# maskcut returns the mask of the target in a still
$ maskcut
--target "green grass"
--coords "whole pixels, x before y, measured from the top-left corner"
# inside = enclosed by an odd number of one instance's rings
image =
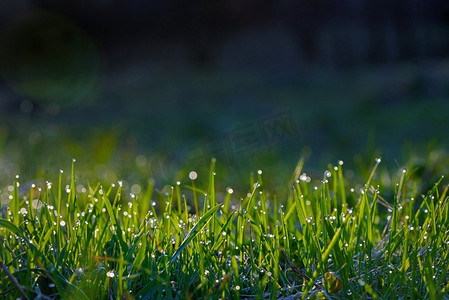
[[[247,190],[235,191],[231,188],[219,190],[216,181],[216,166],[213,158],[208,173],[199,172],[197,180],[193,173],[167,188],[158,191],[152,180],[134,194],[124,193],[120,182],[107,185],[77,182],[73,163],[69,181],[65,183],[66,173],[60,172],[55,181],[29,187],[29,191],[23,191],[19,183],[21,178],[2,193],[8,193],[11,200],[0,221],[0,298],[77,299],[104,299],[209,298],[236,299],[240,298],[331,299],[387,299],[400,297],[410,299],[448,299],[449,212],[447,188],[443,176],[427,190],[425,173],[418,173],[419,169],[399,170],[391,174],[382,169],[379,159],[372,163],[363,182],[356,176],[346,176],[342,161],[332,165],[315,179],[303,172],[303,161],[299,162],[290,181],[284,184],[290,191],[282,194],[270,189],[261,170],[250,176]]]

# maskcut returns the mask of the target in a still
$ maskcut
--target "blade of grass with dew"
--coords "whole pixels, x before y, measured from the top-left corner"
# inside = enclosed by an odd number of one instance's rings
[[[207,224],[222,205],[223,204],[217,204],[217,205],[213,207],[204,214],[198,222],[192,229],[188,234],[180,246],[173,255],[170,260],[170,263],[173,263],[182,251],[191,241]]]

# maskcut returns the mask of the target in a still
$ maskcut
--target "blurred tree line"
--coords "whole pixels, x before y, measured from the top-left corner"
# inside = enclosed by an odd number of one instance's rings
[[[306,1],[300,0],[261,0],[257,1],[243,0],[198,0],[186,1],[164,0],[88,0],[72,1],[46,0],[21,0],[3,2],[0,6],[0,25],[4,25],[11,15],[37,9],[56,11],[67,15],[93,34],[104,44],[113,43],[123,36],[146,39],[150,37],[154,40],[179,40],[188,46],[191,60],[199,64],[213,63],[217,49],[222,40],[244,29],[272,26],[280,26],[294,35],[301,56],[305,63],[333,67],[345,67],[365,63],[392,62],[417,59],[445,57],[449,52],[449,0],[343,0],[339,1],[323,0]]]

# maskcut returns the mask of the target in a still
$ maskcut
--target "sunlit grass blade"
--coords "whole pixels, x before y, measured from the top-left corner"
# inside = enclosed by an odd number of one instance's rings
[[[217,211],[222,205],[223,204],[217,204],[216,206],[212,207],[202,216],[198,222],[192,229],[188,234],[179,247],[173,255],[170,260],[170,263],[173,263],[182,251],[192,240],[207,224],[212,218]]]

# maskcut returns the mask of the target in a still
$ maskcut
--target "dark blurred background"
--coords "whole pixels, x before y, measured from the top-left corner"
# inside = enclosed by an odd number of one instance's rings
[[[125,176],[131,182],[153,178],[171,183],[175,177],[183,177],[191,169],[206,168],[211,157],[216,157],[229,182],[248,179],[248,171],[266,168],[275,184],[283,184],[300,157],[305,157],[310,170],[320,170],[342,158],[350,166],[369,164],[377,154],[398,165],[413,156],[423,157],[448,145],[449,109],[449,2],[445,0],[355,0],[335,1],[269,0],[251,1],[93,0],[67,1],[45,0],[18,0],[0,2],[0,181],[4,184],[18,173],[28,178],[39,178],[69,165],[72,157],[96,178],[111,182]]]

